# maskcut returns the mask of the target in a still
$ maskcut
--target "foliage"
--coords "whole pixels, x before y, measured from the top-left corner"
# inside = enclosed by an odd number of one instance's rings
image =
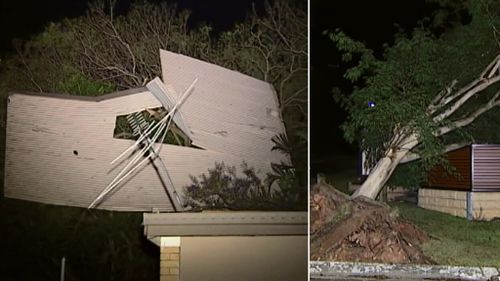
[[[268,185],[276,182],[282,191],[293,197],[298,196],[298,204],[302,204],[305,206],[307,199],[307,190],[303,187],[307,186],[307,145],[307,136],[300,136],[300,129],[294,137],[290,138],[285,134],[278,134],[272,138],[274,145],[272,149],[274,151],[278,151],[286,155],[290,155],[292,162],[296,165],[292,165],[285,163],[271,163],[272,173],[267,176]]]
[[[214,168],[208,170],[208,174],[203,174],[197,177],[191,175],[192,183],[186,189],[186,204],[195,208],[218,209],[247,210],[305,210],[306,205],[299,201],[300,198],[289,187],[294,185],[288,181],[296,180],[293,174],[293,169],[275,169],[275,172],[280,173],[269,177],[265,185],[257,175],[255,170],[251,168],[244,162],[241,166],[241,173],[235,167],[227,166],[223,163],[216,163]],[[280,188],[278,188],[272,185],[276,180]]]
[[[419,187],[421,183],[427,181],[427,171],[422,168],[421,163],[417,161],[413,162],[401,164],[397,167],[392,176],[387,183],[387,186],[392,187],[404,187],[409,189],[414,190]]]
[[[343,125],[346,139],[351,142],[357,141],[363,149],[369,152],[375,161],[393,149],[400,148],[405,137],[416,134],[419,144],[411,151],[418,154],[422,160],[418,162],[420,171],[424,171],[437,164],[446,163],[441,156],[446,145],[453,141],[472,141],[470,126],[461,128],[454,122],[468,116],[477,109],[485,106],[494,96],[499,87],[495,84],[470,100],[448,118],[440,119],[435,117],[449,109],[451,105],[436,109],[432,107],[438,94],[448,91],[452,92],[467,86],[499,53],[498,29],[500,25],[500,7],[498,1],[468,1],[454,8],[465,7],[470,14],[471,22],[456,24],[440,34],[433,33],[425,25],[415,28],[411,34],[400,33],[395,36],[394,44],[385,47],[382,57],[378,57],[362,43],[355,41],[339,30],[328,34],[337,47],[344,54],[342,59],[346,62],[358,61],[343,75],[355,85],[354,91],[349,95],[337,94],[336,98],[349,113],[348,119]],[[455,127],[447,134],[439,134],[437,130],[446,126]],[[445,7],[449,1],[439,1]]]
[[[97,95],[116,90],[116,86],[106,81],[92,79],[82,73],[74,62],[78,56],[74,36],[71,32],[67,31],[67,27],[61,23],[52,23],[40,34],[36,35],[27,42],[16,42],[15,47],[16,51],[15,55],[6,58],[1,70],[1,79],[3,86],[2,96],[5,96],[7,90],[19,90],[39,92],[48,92],[67,93],[77,95]]]
[[[99,96],[113,91],[117,88],[111,84],[106,82],[98,83],[100,82],[95,82],[87,78],[80,73],[74,73],[69,75],[57,85],[58,92],[67,93],[72,93],[73,95],[90,96]]]

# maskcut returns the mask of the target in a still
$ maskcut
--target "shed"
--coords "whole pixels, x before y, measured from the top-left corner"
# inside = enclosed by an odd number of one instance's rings
[[[471,144],[446,153],[446,158],[455,171],[455,174],[447,173],[443,166],[436,166],[429,172],[427,182],[419,191],[419,206],[426,208],[442,211],[458,216],[480,219],[489,219],[500,216],[500,144]]]

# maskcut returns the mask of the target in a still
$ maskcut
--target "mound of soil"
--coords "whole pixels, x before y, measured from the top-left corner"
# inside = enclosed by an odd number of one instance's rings
[[[363,198],[357,198],[353,199],[324,183],[319,183],[312,188],[310,201],[311,209],[311,260],[334,261],[355,261],[372,262],[433,264],[431,260],[424,255],[418,245],[429,239],[426,233],[410,223],[399,218],[386,204]]]

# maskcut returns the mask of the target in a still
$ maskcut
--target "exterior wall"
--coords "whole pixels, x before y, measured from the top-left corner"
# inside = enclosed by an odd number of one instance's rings
[[[167,246],[160,248],[160,281],[180,281],[180,246]]]
[[[489,144],[485,145],[473,145],[473,166],[472,191],[500,191],[500,145],[494,145]]]
[[[467,205],[466,200],[467,196],[467,192],[463,191],[441,190],[422,188],[419,191],[418,205],[423,208],[434,210],[465,218],[467,214]],[[472,192],[473,218],[479,220],[489,220],[495,218],[500,218],[500,192]]]
[[[500,192],[474,192],[472,197],[473,199],[473,210],[474,218],[479,219],[489,220],[495,218],[500,218]]]
[[[127,155],[122,162],[111,166],[110,162],[133,143],[133,140],[113,139],[113,132],[117,116],[160,106],[159,102],[145,88],[134,92],[129,91],[93,99],[56,95],[44,96],[38,95],[10,94],[8,104],[6,138],[5,182],[4,195],[8,197],[45,203],[83,207],[87,207],[128,162],[132,154]],[[216,161],[239,167],[244,160],[259,171],[259,175],[264,176],[270,169],[269,157],[259,162],[254,158],[247,159],[231,154],[216,151],[169,145],[163,145],[160,154],[166,165],[175,187],[182,194],[182,187],[191,183],[190,175],[198,176],[214,166]],[[151,164],[147,164],[119,186],[98,208],[112,210],[135,211],[150,211],[153,207],[163,211],[172,210],[172,206],[156,171]],[[278,163],[280,158],[274,158]]]
[[[209,281],[228,280],[251,281],[255,280],[268,281],[300,281],[307,280],[308,264],[307,246],[308,242],[307,235],[302,236],[260,236],[198,237],[181,237],[181,256],[180,269],[182,281],[193,281],[204,280]]]
[[[424,208],[438,211],[461,217],[466,217],[466,212],[467,208],[466,203],[467,192],[463,191],[440,190],[424,188],[420,188],[418,194],[418,206]]]
[[[429,173],[428,180],[428,185],[431,187],[437,187],[442,189],[463,190],[471,190],[471,150],[470,145],[447,153],[446,158],[449,162],[456,170],[460,175],[460,177],[455,177],[457,176],[447,174],[446,170],[441,166],[437,166],[432,169]]]

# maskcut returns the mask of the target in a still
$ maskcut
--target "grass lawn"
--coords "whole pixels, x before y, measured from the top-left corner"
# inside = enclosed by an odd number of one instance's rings
[[[59,280],[61,257],[66,257],[66,281],[81,280],[158,280],[159,272],[159,249],[144,237],[142,224],[142,213],[130,213],[89,210],[81,208],[47,205],[5,198],[0,198],[0,279],[4,281],[17,280]]]
[[[414,223],[427,232],[430,236],[431,240],[423,245],[424,253],[439,264],[451,265],[474,266],[487,266],[500,267],[500,221],[496,220],[488,222],[484,221],[470,221],[439,212],[423,209],[407,203],[395,203],[390,205],[398,209],[400,216]]]

